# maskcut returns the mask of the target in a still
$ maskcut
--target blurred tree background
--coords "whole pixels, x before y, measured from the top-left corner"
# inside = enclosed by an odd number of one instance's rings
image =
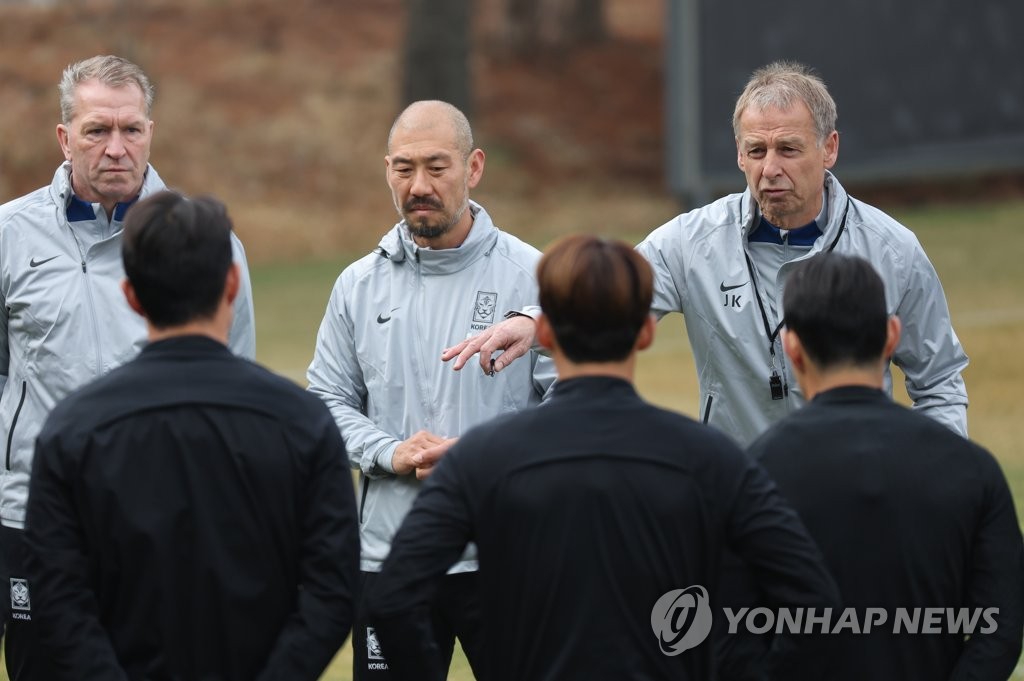
[[[662,60],[663,0],[290,0],[74,0],[0,1],[0,202],[47,184],[62,159],[54,132],[58,117],[56,82],[66,64],[93,54],[118,53],[141,64],[157,87],[152,163],[170,185],[191,193],[213,193],[226,200],[253,262],[324,258],[367,251],[396,219],[382,174],[386,134],[395,115],[411,98],[437,97],[466,102],[479,145],[488,153],[484,180],[473,196],[485,204],[500,225],[542,245],[553,235],[575,230],[624,233],[650,229],[678,211],[663,181]]]

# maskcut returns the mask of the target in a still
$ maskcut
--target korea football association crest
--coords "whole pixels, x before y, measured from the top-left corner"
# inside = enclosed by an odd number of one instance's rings
[[[31,611],[31,606],[28,581],[22,578],[16,578],[12,577],[10,580],[10,591],[11,609],[17,611]]]
[[[375,660],[380,661],[384,660],[380,644],[375,631],[374,627],[366,627],[366,634],[367,656],[368,660]]]
[[[497,305],[497,292],[492,292],[478,291],[476,297],[473,316],[473,322],[481,324],[493,324]]]

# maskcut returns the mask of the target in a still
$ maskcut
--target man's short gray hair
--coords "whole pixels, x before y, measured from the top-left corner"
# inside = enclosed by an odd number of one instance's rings
[[[803,102],[811,113],[819,147],[836,128],[837,112],[836,105],[821,78],[805,65],[789,61],[777,61],[755,70],[737,101],[733,117],[734,136],[738,139],[740,132],[740,118],[749,107],[761,111],[771,108],[787,110],[797,101]]]
[[[63,124],[68,125],[74,116],[74,97],[77,86],[84,82],[95,79],[110,87],[119,88],[133,84],[139,87],[144,97],[146,118],[150,118],[154,96],[154,89],[147,77],[140,67],[121,57],[109,55],[101,55],[92,57],[69,65],[64,69],[59,85],[61,116]]]

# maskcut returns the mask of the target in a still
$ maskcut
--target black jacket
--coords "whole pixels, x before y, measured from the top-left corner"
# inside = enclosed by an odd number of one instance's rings
[[[799,511],[839,585],[844,605],[857,608],[861,625],[867,617],[866,608],[885,609],[886,621],[856,635],[848,628],[834,638],[834,663],[827,679],[858,681],[869,679],[902,681],[948,679],[1007,679],[1020,656],[1024,605],[1024,548],[1011,494],[999,465],[987,451],[936,422],[893,402],[880,390],[852,386],[825,391],[800,410],[775,425],[751,446],[751,452],[775,480],[784,496]],[[918,634],[893,634],[900,608],[910,617],[919,608]],[[955,634],[946,609],[968,608],[969,613]],[[927,608],[942,608],[929,626],[946,632],[925,634]],[[975,632],[964,642],[965,625],[974,617]],[[980,611],[994,607],[1000,611],[987,617]],[[995,622],[995,632],[982,633]]]
[[[437,580],[471,540],[478,544],[486,658],[482,677],[489,681],[710,679],[713,661],[710,641],[671,656],[662,652],[662,644],[671,644],[675,628],[659,639],[652,626],[652,610],[664,593],[693,586],[714,590],[720,553],[728,544],[751,563],[776,602],[792,605],[833,605],[837,596],[816,549],[793,511],[781,501],[768,477],[726,437],[710,428],[643,402],[629,383],[616,378],[590,377],[557,382],[550,400],[539,407],[502,418],[468,432],[450,451],[427,482],[401,528],[368,601],[386,660],[394,677],[421,681],[444,678],[444,670],[423,631],[430,626],[424,609]]]
[[[342,644],[351,626],[352,596],[358,560],[358,532],[352,484],[339,431],[322,401],[205,337],[189,335],[147,345],[138,358],[73,394],[53,410],[38,440],[27,518],[32,606],[49,652],[66,679],[199,680],[316,679]]]

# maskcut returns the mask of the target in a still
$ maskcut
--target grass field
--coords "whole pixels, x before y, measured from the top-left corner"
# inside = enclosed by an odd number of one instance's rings
[[[916,232],[939,273],[952,310],[954,325],[972,361],[965,376],[970,396],[969,421],[972,438],[991,450],[999,459],[1009,479],[1020,515],[1024,501],[1024,412],[1024,335],[1024,278],[1018,261],[1024,250],[1024,201],[979,205],[951,205],[890,211]],[[258,358],[262,363],[302,384],[314,347],[316,332],[335,278],[352,257],[325,261],[257,266],[252,269],[258,333]],[[674,315],[660,322],[655,346],[641,356],[637,382],[642,393],[653,402],[693,416],[696,412],[697,393],[694,369],[681,316]],[[322,678],[326,681],[350,680],[351,649],[346,644]],[[449,679],[467,681],[473,677],[458,651]],[[633,243],[644,234],[626,234],[621,237]],[[898,384],[897,399],[907,402],[905,391]],[[1024,679],[1024,669],[1019,667],[1014,679]]]
[[[992,204],[962,204],[891,210],[894,216],[915,231],[940,275],[951,308],[955,328],[972,362],[965,375],[970,398],[969,423],[971,438],[990,449],[1002,464],[1014,492],[1019,516],[1024,508],[1024,406],[1024,340],[1024,278],[1018,261],[1024,250],[1024,200]],[[349,260],[344,258],[331,261],[257,267],[252,271],[259,333],[259,360],[301,383],[312,355],[316,333],[333,281]],[[694,368],[681,315],[673,315],[660,322],[655,346],[641,356],[637,380],[641,391],[650,401],[692,415],[696,414],[697,391]],[[346,645],[323,678],[332,681],[349,680],[350,652]],[[460,681],[473,678],[463,660],[458,655],[450,678]],[[908,401],[901,380],[897,378],[897,400]],[[634,244],[643,234],[623,234],[622,238]],[[1024,669],[1013,676],[1024,680]]]

